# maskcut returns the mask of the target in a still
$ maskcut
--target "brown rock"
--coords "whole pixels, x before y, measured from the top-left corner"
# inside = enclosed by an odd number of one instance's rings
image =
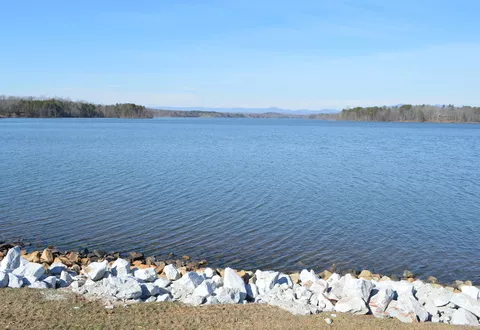
[[[372,276],[375,281],[379,281],[380,280],[382,276],[379,274],[373,274],[373,276]]]
[[[328,280],[328,278],[330,278],[332,274],[333,273],[328,270],[325,270],[319,274],[322,279],[324,280]]]
[[[239,271],[236,271],[236,274],[240,276],[243,280],[245,284],[248,284],[249,283],[250,275],[247,271],[243,270]]]
[[[88,265],[90,263],[90,259],[88,258],[81,258],[81,260],[80,260],[82,265]]]
[[[70,268],[73,264],[70,259],[67,258],[63,256],[59,256],[54,259],[54,263],[58,262],[62,263]]]
[[[48,249],[45,249],[42,253],[42,254],[40,258],[41,262],[43,262],[49,264],[53,263],[54,259],[52,252]]]
[[[289,275],[293,283],[294,284],[298,284],[300,281],[300,274],[298,273],[294,273]]]
[[[432,287],[437,288],[443,288],[443,286],[439,284],[432,284]]]
[[[132,265],[136,267],[143,265],[142,261],[140,260],[136,260],[134,261],[133,261]]]
[[[473,283],[469,280],[467,280],[463,283],[468,286],[473,286]]]
[[[372,280],[373,276],[373,274],[368,270],[362,270],[360,274],[359,273],[359,278],[362,278],[366,280]]]
[[[140,264],[134,267],[137,267],[135,268],[142,269],[153,268],[154,266],[152,265]]]
[[[39,251],[35,251],[29,254],[25,255],[25,259],[26,259],[30,262],[37,263],[41,263],[41,255]]]
[[[186,261],[188,261],[192,258],[190,256],[186,255],[185,254],[182,258]]]
[[[437,284],[438,283],[438,279],[437,278],[433,276],[429,276],[426,281],[433,284]]]
[[[186,274],[188,272],[187,267],[183,266],[184,267],[181,267],[178,269],[182,276]]]
[[[69,262],[76,263],[80,263],[80,261],[79,254],[76,252],[72,252],[74,251],[70,252],[65,256],[71,261]]]
[[[208,261],[204,259],[205,260],[202,260],[198,262],[199,266],[206,266],[208,263]]]
[[[161,274],[166,265],[165,262],[155,262],[155,267],[157,274]]]
[[[455,288],[458,288],[459,289],[462,284],[463,286],[464,282],[462,281],[456,280],[454,281],[452,286]]]
[[[454,288],[450,286],[446,286],[445,289],[445,290],[453,292],[456,290]]]
[[[0,258],[2,258],[6,255],[4,253],[0,251]]]
[[[80,273],[81,269],[81,267],[77,264],[73,264],[70,268],[71,270],[77,272],[75,273]]]
[[[415,281],[414,278],[409,278],[407,280],[409,283],[413,283]]]
[[[144,259],[144,255],[143,253],[135,252],[130,252],[129,254],[129,258],[131,261],[132,262],[138,260],[142,260]]]
[[[388,281],[392,280],[391,279],[391,278],[387,276],[383,276],[380,280],[379,282]]]
[[[153,265],[155,262],[155,257],[148,257],[145,259],[145,263],[148,265]]]

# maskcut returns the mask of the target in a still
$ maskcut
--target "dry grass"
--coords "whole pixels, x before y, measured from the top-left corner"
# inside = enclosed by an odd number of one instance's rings
[[[326,324],[323,318],[330,317],[331,312],[312,316],[294,316],[287,312],[271,306],[263,305],[223,305],[211,306],[191,307],[176,303],[156,303],[136,304],[125,308],[105,309],[103,305],[98,302],[86,301],[83,297],[70,293],[48,290],[18,289],[0,289],[0,329],[7,329],[445,329],[449,326],[429,323],[419,324],[405,324],[393,319],[386,320],[376,319],[371,316],[356,316],[338,313],[331,326]]]

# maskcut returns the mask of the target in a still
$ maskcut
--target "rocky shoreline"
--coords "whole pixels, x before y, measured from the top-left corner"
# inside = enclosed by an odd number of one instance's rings
[[[451,286],[440,285],[432,276],[425,281],[415,278],[413,273],[405,271],[400,281],[364,270],[358,274],[348,274],[342,275],[326,270],[319,274],[305,269],[298,273],[286,274],[271,270],[241,271],[229,268],[217,269],[207,267],[207,260],[192,261],[187,255],[180,259],[159,260],[152,256],[147,257],[137,252],[108,254],[99,250],[61,251],[52,247],[29,253],[16,244],[0,244],[0,287],[70,290],[87,298],[103,300],[106,308],[114,308],[142,302],[157,302],[178,301],[190,305],[266,303],[299,315],[326,313],[325,321],[330,324],[336,313],[370,314],[379,318],[396,318],[403,322],[431,322],[461,325],[479,326],[480,310],[479,289],[470,282],[455,281]]]

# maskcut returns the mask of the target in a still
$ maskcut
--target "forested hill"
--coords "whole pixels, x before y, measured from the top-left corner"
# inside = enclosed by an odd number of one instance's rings
[[[410,105],[406,105],[387,107],[358,107],[350,109],[343,109],[338,115],[338,120],[367,121],[385,121],[408,122],[447,122],[470,123],[480,123],[480,107],[474,107],[468,106],[456,107],[452,105],[435,106],[429,105]]]
[[[101,105],[84,102],[73,101],[57,98],[45,99],[10,97],[4,97],[0,96],[0,117],[24,117],[57,118],[64,117],[109,118],[153,118],[153,111],[143,106],[129,103],[110,105]]]

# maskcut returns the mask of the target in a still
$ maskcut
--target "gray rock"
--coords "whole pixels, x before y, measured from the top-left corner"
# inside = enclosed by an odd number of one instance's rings
[[[157,278],[157,274],[154,268],[146,268],[144,269],[139,269],[135,270],[134,275],[136,278],[142,280],[146,282],[154,282]]]
[[[6,256],[4,257],[0,263],[0,270],[5,272],[12,271],[17,268],[20,267],[20,248],[19,246],[15,246],[14,248],[9,249]]]
[[[60,276],[57,282],[58,285],[63,288],[64,287],[68,287],[73,282],[73,278],[71,276],[66,270],[62,271]]]
[[[279,299],[276,298],[269,300],[268,304],[274,306],[278,307],[291,313],[295,315],[309,315],[313,313],[317,313],[318,309],[318,307],[308,305],[298,301],[283,301]]]
[[[0,271],[0,288],[3,288],[8,286],[8,283],[9,279],[8,274],[3,271]]]
[[[152,296],[159,296],[157,295],[168,293],[168,291],[163,288],[161,288],[157,286],[153,283],[140,283],[140,285],[142,289],[142,298],[146,298]]]
[[[387,288],[389,289],[380,289],[371,297],[369,302],[369,306],[373,315],[378,318],[383,318],[389,316],[385,311],[389,304],[393,300],[394,294],[394,290]]]
[[[479,302],[468,295],[464,293],[454,293],[450,301],[457,306],[466,310],[472,313],[478,317],[480,317],[480,304]]]
[[[107,271],[107,267],[108,263],[106,260],[102,262],[95,262],[91,263],[87,266],[85,270],[87,275],[91,280],[96,281],[101,280]]]
[[[217,298],[216,296],[208,296],[205,300],[204,304],[207,305],[213,305],[220,304],[220,303]]]
[[[23,277],[15,275],[11,273],[8,273],[8,287],[13,288],[21,288],[23,285]]]
[[[155,302],[157,301],[157,297],[153,296],[150,297],[144,300],[146,301],[143,302],[147,303],[151,302]]]
[[[62,263],[58,263],[58,262],[50,265],[49,270],[50,274],[55,275],[59,275],[64,271],[68,269],[67,266]]]
[[[129,279],[124,283],[118,286],[118,292],[116,295],[117,298],[122,299],[137,299],[141,297],[142,295],[142,288],[139,283],[135,280],[133,279]]]
[[[233,269],[226,267],[224,273],[223,286],[227,289],[232,289],[236,291],[240,294],[240,304],[246,297],[247,293],[245,285],[243,279],[234,272]],[[257,279],[257,287],[258,285],[258,277]],[[278,278],[278,274],[275,279]]]
[[[368,309],[365,302],[361,297],[357,296],[347,296],[347,297],[340,299],[335,306],[335,310],[338,312],[349,313],[351,313],[359,315],[367,314],[369,310]]]
[[[130,275],[131,271],[131,266],[129,262],[128,261],[121,258],[119,258],[112,264],[111,269],[112,276],[123,277]]]
[[[450,323],[456,325],[458,325],[479,326],[480,324],[476,316],[470,312],[462,308],[460,308],[454,312],[451,319]]]
[[[177,268],[172,264],[171,264],[164,266],[164,270],[163,270],[167,278],[168,279],[173,281],[181,278],[181,275]]]

